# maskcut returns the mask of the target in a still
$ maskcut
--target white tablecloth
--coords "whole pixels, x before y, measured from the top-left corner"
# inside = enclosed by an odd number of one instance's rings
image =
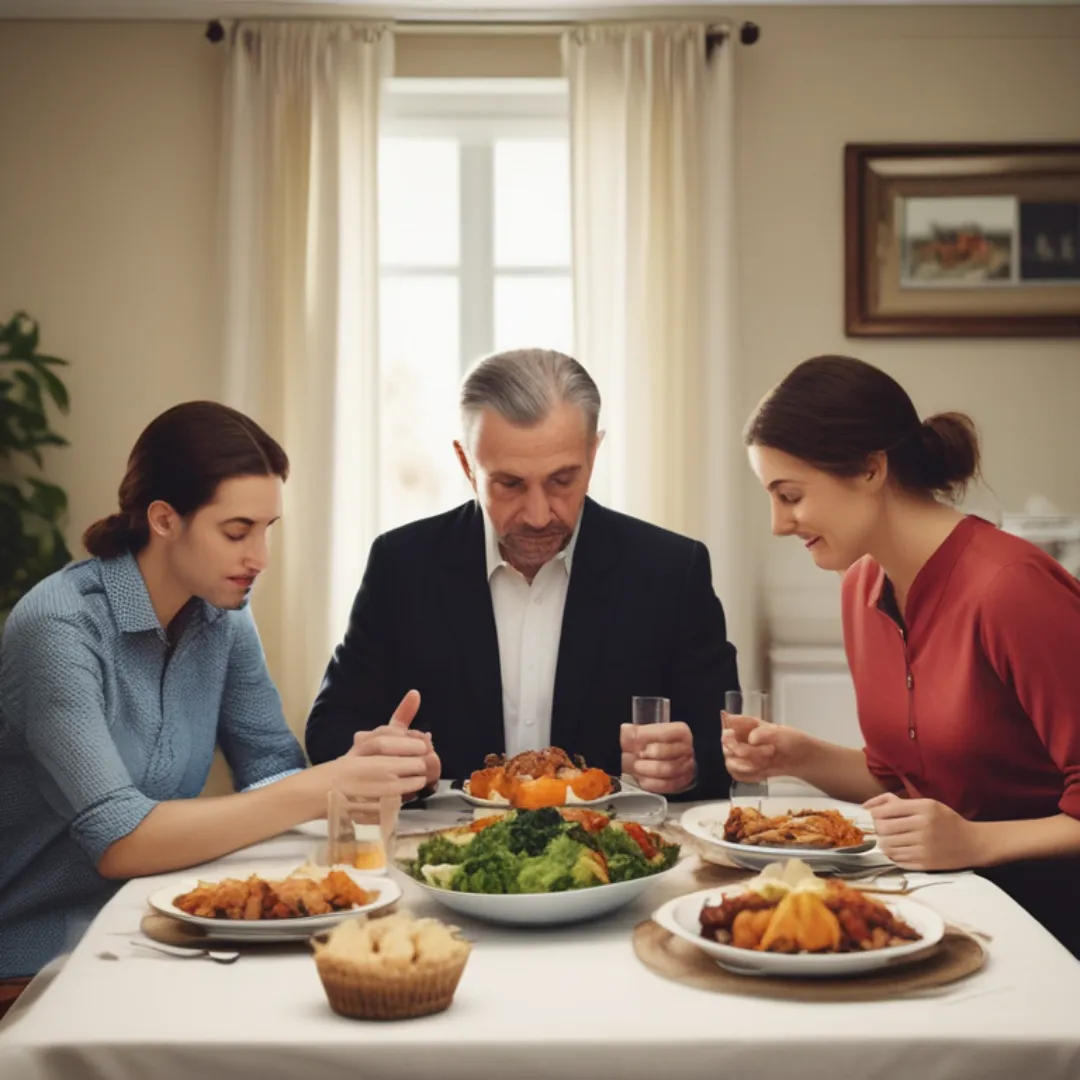
[[[365,1023],[339,1018],[328,1008],[309,949],[287,945],[244,956],[232,966],[139,953],[130,946],[149,894],[172,875],[128,883],[106,907],[62,969],[30,1008],[17,1010],[0,1028],[1,1080],[294,1080],[308,1077],[377,1080],[418,1076],[449,1080],[530,1080],[535,1077],[586,1078],[774,1078],[788,1073],[801,1079],[849,1077],[1080,1078],[1080,964],[996,886],[970,874],[915,894],[946,917],[992,934],[988,967],[969,980],[916,998],[857,1004],[788,1003],[693,990],[652,975],[635,957],[629,940],[632,927],[668,897],[695,890],[692,858],[633,906],[596,923],[560,929],[514,931],[453,919],[402,878],[411,910],[458,921],[476,944],[451,1010],[435,1017],[396,1023]],[[311,853],[312,837],[293,832],[199,871],[207,877],[249,860],[279,860],[289,870]],[[99,959],[102,951],[117,953],[119,961]]]

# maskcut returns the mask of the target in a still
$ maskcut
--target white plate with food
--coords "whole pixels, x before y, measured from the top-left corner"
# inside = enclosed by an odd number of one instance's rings
[[[229,876],[215,876],[213,880],[195,877],[177,878],[153,893],[147,900],[153,910],[202,929],[211,939],[277,941],[301,940],[331,927],[346,918],[388,907],[401,897],[400,885],[388,877],[362,873],[346,867],[328,868],[303,867],[293,871],[265,867],[244,869]]]
[[[597,768],[590,768],[580,756],[573,759],[561,748],[549,747],[541,750],[527,751],[508,759],[503,755],[488,755],[483,768],[473,772],[468,779],[452,781],[451,790],[473,806],[496,809],[515,808],[533,810],[549,806],[577,806],[599,808],[618,805],[623,809],[640,802],[646,810],[666,809],[665,797],[647,792]]]
[[[689,808],[680,819],[680,826],[698,841],[741,866],[759,870],[778,859],[796,856],[818,866],[836,871],[891,866],[891,860],[875,850],[877,839],[866,830],[872,828],[868,813],[859,806],[817,797],[761,799],[761,809],[725,801]]]
[[[723,968],[738,974],[820,978],[855,975],[918,959],[941,940],[946,928],[940,915],[916,901],[894,897],[886,899],[870,896],[842,882],[813,879],[812,875],[800,886],[763,891],[752,882],[693,893],[665,903],[651,916],[659,926],[702,950]]]
[[[591,809],[566,807],[511,811],[499,818],[484,818],[472,824],[440,831],[420,842],[414,858],[398,864],[430,898],[455,912],[483,921],[520,926],[552,925],[592,919],[622,907],[643,893],[652,883],[675,867],[680,847],[636,822],[618,821]]]

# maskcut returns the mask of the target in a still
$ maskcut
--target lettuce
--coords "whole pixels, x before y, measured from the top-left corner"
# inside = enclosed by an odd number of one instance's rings
[[[504,849],[491,848],[477,852],[473,850],[478,846],[479,837],[469,845],[466,858],[460,865],[451,885],[453,891],[461,892],[502,894],[519,892],[518,879],[519,859]]]

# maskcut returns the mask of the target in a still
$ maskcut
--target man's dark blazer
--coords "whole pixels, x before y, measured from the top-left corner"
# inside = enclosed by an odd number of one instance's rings
[[[586,501],[573,557],[558,652],[550,742],[617,776],[621,771],[620,724],[630,720],[632,695],[664,696],[671,699],[671,720],[686,722],[693,731],[699,778],[687,798],[727,797],[729,783],[721,748],[721,714],[726,690],[738,688],[735,648],[727,641],[723,609],[712,588],[708,550],[703,544]],[[472,501],[452,511],[390,531],[375,540],[343,643],[336,649],[306,725],[306,747],[313,763],[328,761],[350,749],[355,731],[385,724],[407,690],[416,688],[422,704],[412,727],[431,732],[446,778],[467,778],[492,753],[504,753],[502,690],[497,634],[487,573],[483,516]]]

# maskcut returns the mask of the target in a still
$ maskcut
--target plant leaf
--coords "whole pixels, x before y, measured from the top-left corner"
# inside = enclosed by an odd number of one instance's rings
[[[29,360],[49,395],[61,411],[66,414],[69,409],[69,395],[66,387],[60,379],[42,363],[40,357],[34,357]]]
[[[33,492],[29,501],[35,512],[51,522],[57,522],[67,510],[67,497],[65,492],[58,486],[31,477],[26,479]]]

